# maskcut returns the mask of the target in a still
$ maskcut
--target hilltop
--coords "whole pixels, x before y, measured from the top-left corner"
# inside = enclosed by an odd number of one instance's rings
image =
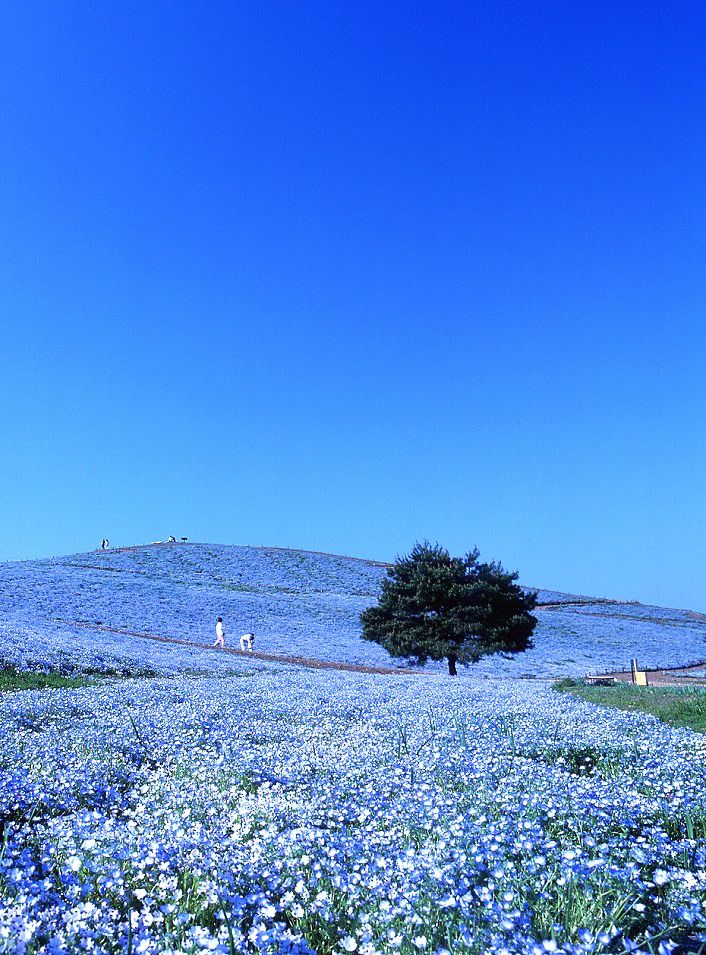
[[[360,638],[359,613],[375,600],[386,565],[375,561],[288,549],[182,543],[90,552],[60,558],[0,564],[0,665],[60,666],[70,669],[222,670],[230,664],[214,652],[155,645],[135,637],[80,629],[73,624],[93,624],[210,644],[215,616],[223,615],[233,642],[244,629],[256,631],[259,649],[276,653],[384,667],[394,663],[383,649]],[[495,657],[460,672],[481,676],[556,677],[625,667],[633,655],[646,667],[686,665],[706,659],[706,617],[688,612],[539,589],[538,625],[534,649],[513,659]]]

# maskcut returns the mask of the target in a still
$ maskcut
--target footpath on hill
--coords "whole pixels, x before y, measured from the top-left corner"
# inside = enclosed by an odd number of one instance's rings
[[[407,667],[382,667],[332,661],[256,651],[246,651],[229,647],[218,647],[184,639],[113,627],[106,625],[55,618],[55,622],[79,628],[102,631],[164,643],[186,646],[225,654],[317,669],[328,669],[376,674],[424,676],[438,676],[438,674]]]
[[[246,651],[229,647],[220,647],[180,638],[130,630],[101,624],[55,618],[55,622],[79,628],[108,632],[157,642],[184,646],[236,656],[311,668],[386,675],[441,676],[439,673],[408,667],[385,667],[326,660],[257,651]],[[649,685],[674,686],[706,686],[706,663],[702,662],[691,666],[655,669],[646,671]],[[590,683],[599,680],[613,680],[617,682],[632,682],[631,671],[614,671],[587,676]],[[554,682],[558,677],[533,677],[533,680]]]

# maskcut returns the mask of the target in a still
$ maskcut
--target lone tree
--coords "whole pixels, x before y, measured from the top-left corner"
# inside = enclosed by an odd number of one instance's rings
[[[442,546],[425,543],[416,545],[409,556],[398,558],[383,580],[381,594],[377,605],[361,613],[364,639],[381,644],[392,656],[408,658],[421,665],[428,660],[448,660],[449,675],[457,675],[456,663],[472,663],[489,654],[522,652],[532,647],[531,636],[538,621],[530,612],[536,607],[536,594],[525,591],[515,583],[519,574],[505,571],[499,562],[479,563],[479,551],[475,549],[462,558],[452,557]]]

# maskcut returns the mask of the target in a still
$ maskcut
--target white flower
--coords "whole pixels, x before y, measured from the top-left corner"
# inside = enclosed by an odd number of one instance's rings
[[[346,952],[355,952],[358,946],[356,941],[353,937],[348,936],[342,940],[341,944],[343,948]]]

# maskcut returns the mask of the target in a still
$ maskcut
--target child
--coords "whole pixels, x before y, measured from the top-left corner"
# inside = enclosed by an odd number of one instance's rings
[[[255,634],[250,632],[242,635],[240,639],[240,643],[241,651],[245,652],[246,650],[253,653],[253,646],[255,639]]]
[[[225,644],[224,641],[225,633],[223,625],[222,617],[219,616],[217,619],[216,628],[216,639],[212,647],[217,647],[224,648]]]

